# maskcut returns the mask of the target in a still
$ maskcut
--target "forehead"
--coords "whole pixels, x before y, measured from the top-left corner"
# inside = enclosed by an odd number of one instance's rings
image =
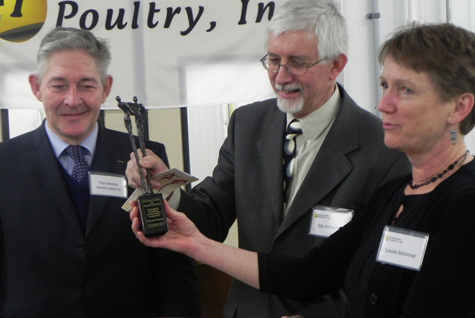
[[[441,99],[441,95],[429,73],[422,71],[417,71],[400,63],[398,63],[393,59],[388,57],[384,61],[381,75],[381,79],[396,87],[399,85],[406,86],[416,89],[422,94],[426,94],[434,95]]]
[[[82,50],[65,50],[63,51],[56,52],[50,55],[47,61],[45,71],[45,77],[53,77],[76,78],[80,77],[97,78],[101,76],[95,59],[86,52]]]
[[[300,31],[293,31],[285,32],[276,36],[272,31],[269,35],[267,45],[269,54],[272,54],[282,56],[313,56],[317,55],[317,40],[316,36],[305,30]]]
[[[415,70],[405,65],[394,60],[392,57],[389,56],[385,58],[382,66],[382,70],[381,77],[388,79],[395,80],[405,80],[409,81],[412,80],[416,82],[421,81],[430,81],[429,75],[425,72]]]

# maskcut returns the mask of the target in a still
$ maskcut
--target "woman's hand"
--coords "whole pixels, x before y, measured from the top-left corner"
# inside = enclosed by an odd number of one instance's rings
[[[147,246],[164,248],[178,252],[183,253],[199,262],[207,264],[255,288],[259,288],[258,258],[256,253],[233,247],[224,244],[207,238],[201,234],[192,221],[188,219],[185,214],[174,210],[164,201],[165,210],[169,226],[169,230],[164,236],[147,238],[140,229],[140,223],[138,207],[136,202],[132,202],[132,210],[129,215],[132,221],[132,229],[139,241]]]
[[[188,219],[184,213],[176,211],[169,206],[165,199],[164,201],[165,213],[166,213],[169,229],[165,235],[157,237],[146,237],[140,229],[140,225],[139,211],[136,202],[132,202],[132,210],[130,213],[130,217],[132,221],[132,229],[138,240],[147,246],[164,248],[185,254],[192,257],[196,249],[196,244],[198,240],[204,238],[192,221]]]

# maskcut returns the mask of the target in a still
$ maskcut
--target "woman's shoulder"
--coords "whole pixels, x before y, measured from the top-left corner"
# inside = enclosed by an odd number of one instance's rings
[[[442,207],[446,207],[452,210],[458,206],[472,205],[475,210],[475,160],[472,161],[464,165],[455,173],[440,184],[433,192],[433,198]]]
[[[462,193],[467,192],[471,193],[475,193],[475,160],[472,161],[464,165],[455,173],[443,183],[441,183],[445,185],[446,191],[453,193],[461,192]]]

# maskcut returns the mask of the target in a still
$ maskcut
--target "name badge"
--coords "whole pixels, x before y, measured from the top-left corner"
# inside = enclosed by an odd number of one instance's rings
[[[341,208],[337,208],[322,206],[315,206],[312,211],[311,222],[309,234],[325,238],[329,236],[335,232],[349,222],[352,218],[354,213],[353,210]]]
[[[419,271],[421,267],[429,238],[429,234],[420,232],[413,231],[391,226],[386,226],[382,235],[376,260],[381,263],[386,264],[386,263],[413,270]]]
[[[109,196],[114,197],[127,198],[127,182],[125,176],[121,175],[102,173],[93,172],[89,172],[89,176],[90,194],[97,196]]]

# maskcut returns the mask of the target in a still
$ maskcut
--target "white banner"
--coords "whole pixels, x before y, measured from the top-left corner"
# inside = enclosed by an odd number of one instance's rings
[[[265,53],[265,29],[280,1],[254,0],[162,0],[158,1],[104,0],[61,1],[55,0],[0,0],[0,108],[37,108],[42,106],[33,96],[30,90],[27,77],[36,68],[36,53],[42,37],[55,26],[83,28],[91,30],[96,36],[107,39],[111,47],[112,61],[109,71],[115,79],[111,95],[103,107],[116,109],[115,95],[127,101],[137,96],[139,102],[151,108],[252,102],[273,96],[266,72],[258,61]]]

